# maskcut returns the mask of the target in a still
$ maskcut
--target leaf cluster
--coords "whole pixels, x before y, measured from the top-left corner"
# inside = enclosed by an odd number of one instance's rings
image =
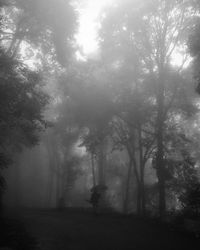
[[[0,137],[1,141],[0,143],[1,151],[4,151],[4,148],[9,147],[15,149],[19,148],[23,146],[32,146],[37,144],[39,140],[39,133],[45,126],[45,121],[43,115],[44,109],[48,102],[49,97],[42,90],[40,75],[39,73],[31,71],[22,65],[18,61],[13,59],[9,57],[2,51],[0,53],[0,68],[1,72],[0,77],[1,78],[0,85]]]

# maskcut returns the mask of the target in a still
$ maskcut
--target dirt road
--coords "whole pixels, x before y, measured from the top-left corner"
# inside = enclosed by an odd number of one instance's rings
[[[89,212],[83,211],[57,211],[43,210],[33,211],[24,211],[21,215],[21,219],[24,223],[26,228],[31,235],[35,237],[38,243],[37,245],[37,249],[44,250],[86,250],[90,249],[95,250],[124,250],[128,249],[135,250],[174,250],[172,249],[183,250],[185,249],[190,250],[200,249],[198,246],[199,241],[181,234],[177,233],[172,229],[131,217],[126,217],[118,215],[103,215],[95,216]]]

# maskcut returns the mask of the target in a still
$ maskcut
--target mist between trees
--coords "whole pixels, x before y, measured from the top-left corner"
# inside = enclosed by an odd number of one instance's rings
[[[80,9],[84,7],[85,1],[41,0],[16,0],[0,2],[0,79],[0,173],[1,197],[5,206],[54,207],[89,207],[90,188],[97,185],[105,187],[100,206],[126,213],[136,212],[141,215],[148,213],[164,216],[167,211],[178,211],[186,209],[198,214],[200,204],[198,199],[191,198],[191,192],[198,196],[199,188],[200,132],[199,100],[200,58],[200,36],[199,1],[189,0],[171,0],[115,1],[110,8],[103,8],[99,11],[97,37],[98,48],[92,54],[84,54],[83,47],[77,44],[76,38],[79,28]]]

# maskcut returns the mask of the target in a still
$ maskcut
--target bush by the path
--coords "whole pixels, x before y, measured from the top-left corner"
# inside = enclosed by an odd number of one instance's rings
[[[6,248],[14,250],[34,250],[37,244],[35,239],[29,235],[24,226],[18,221],[10,219],[1,219],[0,222],[0,249]]]

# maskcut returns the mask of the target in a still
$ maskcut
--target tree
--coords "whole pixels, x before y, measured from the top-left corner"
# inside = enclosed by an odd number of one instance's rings
[[[156,142],[156,170],[159,187],[159,209],[161,218],[164,214],[166,209],[165,188],[166,183],[164,162],[165,140],[166,123],[169,118],[169,111],[173,106],[178,94],[181,89],[176,83],[176,77],[171,77],[179,74],[182,71],[186,58],[183,62],[181,66],[177,68],[174,75],[170,63],[173,53],[175,53],[177,47],[182,46],[188,37],[189,30],[192,26],[196,11],[192,6],[191,1],[165,1],[156,0],[152,1],[138,2],[136,6],[130,1],[117,5],[113,10],[111,14],[108,13],[104,15],[102,33],[102,49],[105,53],[104,59],[107,64],[116,66],[115,68],[121,70],[125,63],[130,66],[124,73],[125,78],[128,83],[133,85],[137,83],[148,91],[147,98],[155,108],[155,112],[153,116],[154,122],[153,126]],[[125,82],[123,77],[121,81]],[[127,71],[129,73],[126,78]]]
[[[37,53],[40,62],[47,60],[49,64],[53,62],[51,60],[58,61],[62,66],[66,66],[72,55],[72,43],[76,25],[76,15],[73,7],[70,1],[65,1],[61,0],[57,1],[53,0],[49,1],[45,0],[28,1],[22,0],[16,1],[12,0],[7,3],[2,2],[1,8],[3,8],[5,13],[2,17],[1,30],[1,41],[7,48],[7,52],[11,57],[20,56],[21,46],[26,46],[29,55]]]
[[[106,83],[102,81],[101,76],[102,72],[98,72],[99,70],[99,63],[92,62],[87,64],[77,64],[78,67],[75,67],[71,74],[67,74],[67,76],[64,76],[63,83],[63,87],[65,95],[68,100],[68,104],[71,100],[71,105],[74,123],[82,130],[82,145],[85,146],[90,154],[97,159],[98,165],[98,183],[104,185],[105,183],[105,175],[106,153],[107,137],[109,134],[109,122],[111,119],[114,111],[113,98],[111,89]]]
[[[70,1],[45,1],[47,0],[38,1],[10,0],[12,1],[0,1],[1,14],[0,31],[0,44],[1,48],[0,55],[1,79],[1,96],[0,107],[1,105],[0,120],[1,134],[1,149],[3,157],[1,167],[7,165],[10,160],[12,153],[18,149],[35,145],[39,142],[39,135],[42,130],[48,126],[43,116],[44,108],[50,99],[43,88],[43,77],[46,72],[51,73],[57,69],[67,66],[72,56],[73,49],[72,48],[76,23],[76,14]],[[30,70],[30,61],[34,61],[36,65],[35,71]],[[38,72],[41,68],[43,72]]]
[[[200,184],[198,183],[191,183],[191,185],[187,187],[188,188],[184,191],[180,197],[180,199],[182,203],[182,205],[186,211],[190,213],[190,215],[195,217],[198,218],[200,213]]]
[[[1,156],[0,163],[1,169],[6,167],[11,163],[12,155],[15,151],[20,151],[24,146],[29,147],[36,145],[39,141],[40,132],[45,128],[45,120],[43,116],[43,112],[45,107],[48,102],[48,95],[42,91],[40,74],[37,72],[33,72],[16,60],[9,57],[1,49],[0,54],[1,84],[0,82],[0,119],[0,148]],[[3,185],[3,178],[1,173],[1,190]]]
[[[113,130],[113,134],[114,148],[123,148],[127,151],[129,158],[129,165],[127,175],[126,190],[124,207],[124,211],[126,211],[128,207],[128,201],[129,191],[131,180],[131,173],[134,172],[136,180],[137,186],[137,214],[145,213],[145,184],[144,182],[145,166],[149,158],[152,157],[153,150],[155,149],[155,138],[152,126],[149,118],[153,115],[154,110],[149,103],[145,99],[142,92],[138,92],[133,87],[133,94],[130,90],[128,94],[122,94],[119,99],[120,101],[120,105],[119,112],[115,116],[112,123]]]
[[[200,76],[199,67],[199,63],[200,57],[199,59],[200,52],[200,48],[199,44],[200,38],[200,20],[198,15],[196,18],[196,22],[191,32],[189,37],[188,46],[190,53],[190,54],[193,58],[193,72],[194,78],[196,81],[196,89],[197,93],[200,93]],[[200,9],[199,1],[194,1],[196,9],[199,11]]]

